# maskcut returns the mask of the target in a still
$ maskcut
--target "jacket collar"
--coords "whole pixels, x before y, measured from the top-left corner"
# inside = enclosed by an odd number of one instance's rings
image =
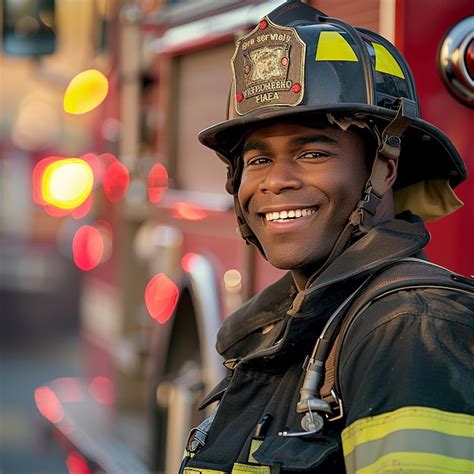
[[[218,352],[226,356],[235,351],[230,349],[253,333],[269,325],[283,320],[286,315],[294,316],[307,315],[313,312],[313,303],[324,290],[337,283],[361,278],[403,258],[419,253],[429,241],[429,234],[419,218],[409,213],[404,213],[395,219],[378,225],[344,251],[309,287],[297,293],[291,274],[289,273],[254,297],[225,320],[219,332],[216,345]],[[264,346],[272,342],[259,332],[252,345]],[[245,347],[252,350],[257,347]]]

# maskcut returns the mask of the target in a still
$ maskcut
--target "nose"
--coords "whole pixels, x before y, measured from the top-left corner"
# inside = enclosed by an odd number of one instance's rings
[[[292,159],[283,159],[281,160],[276,160],[267,168],[267,172],[260,183],[259,188],[261,192],[270,192],[274,194],[279,194],[288,190],[295,190],[301,188],[302,184],[302,178],[296,164]]]

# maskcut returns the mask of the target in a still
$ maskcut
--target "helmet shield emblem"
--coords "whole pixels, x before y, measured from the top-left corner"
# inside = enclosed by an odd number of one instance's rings
[[[295,29],[273,24],[266,16],[253,31],[239,40],[232,60],[234,100],[231,104],[230,117],[245,114],[259,108],[273,106],[296,106],[302,101],[304,93],[304,84],[305,44],[298,35]]]

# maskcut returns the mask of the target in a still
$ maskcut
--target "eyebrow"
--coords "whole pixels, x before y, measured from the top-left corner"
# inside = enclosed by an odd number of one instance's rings
[[[322,134],[316,134],[314,135],[305,136],[293,139],[291,144],[298,146],[302,146],[313,143],[326,143],[336,145],[340,142],[326,135]],[[242,150],[242,154],[252,150],[260,151],[264,151],[269,147],[266,143],[258,141],[250,141],[244,145]]]

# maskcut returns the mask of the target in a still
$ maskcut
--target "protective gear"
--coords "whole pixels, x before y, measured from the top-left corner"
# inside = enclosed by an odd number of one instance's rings
[[[201,132],[198,137],[202,143],[215,151],[228,167],[227,191],[234,194],[238,221],[243,237],[261,250],[259,243],[246,223],[236,196],[240,180],[240,154],[244,137],[252,130],[284,120],[312,120],[318,115],[344,129],[350,126],[368,127],[376,136],[378,147],[374,165],[363,196],[350,220],[351,230],[367,231],[382,195],[381,187],[384,164],[388,158],[399,158],[398,173],[394,188],[396,213],[409,210],[421,216],[424,221],[434,220],[454,211],[463,204],[451,190],[466,178],[466,169],[456,149],[443,132],[421,119],[414,81],[406,61],[391,43],[375,33],[361,28],[355,28],[340,20],[329,17],[316,9],[297,0],[289,0],[268,14],[253,31],[238,40],[232,62],[233,80],[229,103],[228,119]],[[348,229],[334,251],[336,255],[347,241]]]
[[[205,403],[221,400],[204,448],[188,461],[186,472],[272,472],[280,464],[280,473],[351,473],[364,468],[368,472],[388,472],[396,467],[401,472],[436,472],[437,464],[443,462],[440,472],[450,472],[450,466],[464,473],[472,472],[472,428],[474,409],[471,363],[474,301],[472,297],[473,281],[440,269],[449,281],[445,288],[421,288],[392,292],[366,306],[362,314],[351,323],[337,352],[336,387],[343,402],[345,419],[326,423],[323,431],[314,437],[287,437],[278,435],[283,430],[290,432],[300,431],[301,414],[296,411],[299,398],[295,388],[303,385],[304,374],[301,368],[306,355],[310,354],[317,334],[321,334],[328,318],[369,275],[388,275],[381,281],[385,285],[396,283],[391,268],[407,257],[421,256],[430,236],[419,219],[406,215],[406,220],[397,219],[379,224],[343,253],[336,263],[308,289],[297,292],[290,274],[268,287],[225,320],[219,332],[216,345],[232,374],[209,395]],[[428,269],[431,265],[419,263],[423,283],[444,283]],[[271,417],[266,427],[263,440],[254,448],[259,423],[268,413]],[[454,291],[452,286],[470,285],[471,296]],[[405,270],[396,276],[407,282],[416,274]],[[236,464],[247,465],[241,470],[235,469]]]

